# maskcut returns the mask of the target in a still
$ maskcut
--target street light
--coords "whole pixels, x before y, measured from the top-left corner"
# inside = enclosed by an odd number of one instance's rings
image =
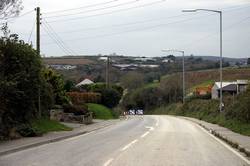
[[[222,67],[223,69],[222,62],[222,50],[223,52],[222,47],[222,11],[215,10],[205,9],[196,9],[192,10],[182,10],[182,12],[196,12],[201,11],[214,12],[219,14],[220,16],[220,104],[219,109],[220,107],[220,112],[222,112],[223,103],[222,88]]]
[[[182,62],[183,74],[183,78],[182,76],[183,80],[183,105],[185,102],[185,58],[184,60],[185,56],[185,52],[181,50],[175,50],[171,49],[173,50],[162,50],[162,52],[177,52],[182,53],[182,57],[183,57]]]

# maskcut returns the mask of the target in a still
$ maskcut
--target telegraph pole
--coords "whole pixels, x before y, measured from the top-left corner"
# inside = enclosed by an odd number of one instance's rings
[[[106,66],[106,88],[109,88],[109,63],[110,59],[108,55],[107,57]]]
[[[41,20],[40,15],[41,17],[40,11],[40,7],[37,7],[36,10],[36,28],[37,26],[36,30],[37,28],[36,41],[36,45],[37,55],[41,56],[40,55],[40,28]],[[38,91],[38,115],[40,119],[41,116],[41,91],[39,86]]]

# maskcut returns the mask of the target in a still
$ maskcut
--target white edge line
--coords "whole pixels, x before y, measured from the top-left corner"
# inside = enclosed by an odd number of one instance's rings
[[[149,131],[148,131],[142,135],[141,134],[141,138],[143,138],[149,134]]]
[[[221,140],[215,136],[211,134],[202,127],[201,126],[197,124],[197,126],[198,126],[206,133],[213,138],[218,142],[220,143],[225,147],[232,152],[237,156],[247,163],[248,164],[250,164],[250,161],[243,156],[237,151]]]
[[[127,149],[131,146],[138,141],[137,139],[133,141],[122,148],[121,151],[125,151]]]
[[[105,166],[109,166],[114,159],[112,158],[108,160],[102,165]]]
[[[145,127],[151,131],[154,130],[154,127]]]

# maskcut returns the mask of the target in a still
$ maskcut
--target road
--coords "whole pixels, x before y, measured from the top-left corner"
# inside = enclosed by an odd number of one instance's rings
[[[62,141],[44,145],[0,157],[0,165],[3,166],[248,166],[248,161],[226,145],[221,142],[197,125],[187,120],[169,116],[138,116],[109,127],[80,136],[75,137]]]

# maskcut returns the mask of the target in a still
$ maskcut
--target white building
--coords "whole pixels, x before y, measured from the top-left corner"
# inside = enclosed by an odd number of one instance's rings
[[[239,94],[240,93],[246,91],[248,83],[248,80],[238,80],[235,82],[222,82],[222,93],[227,93],[233,95]],[[215,82],[215,83],[212,89],[212,99],[218,99],[220,96],[220,92],[221,86],[220,82]]]
[[[94,82],[88,79],[84,79],[84,80],[77,84],[76,87],[81,87],[79,86],[86,85],[93,84]]]

